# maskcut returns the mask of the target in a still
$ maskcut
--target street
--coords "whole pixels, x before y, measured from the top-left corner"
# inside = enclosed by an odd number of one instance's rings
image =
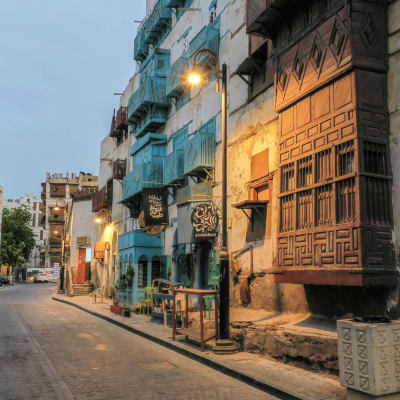
[[[276,398],[207,367],[201,364],[95,317],[71,307],[51,300],[51,295],[55,289],[55,284],[32,284],[28,284],[10,286],[0,289],[0,400],[38,399],[100,399],[104,400],[121,399],[189,399],[276,399]]]

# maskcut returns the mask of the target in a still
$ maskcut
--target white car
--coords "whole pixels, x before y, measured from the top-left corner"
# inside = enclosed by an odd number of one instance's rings
[[[49,281],[49,277],[48,274],[43,273],[39,273],[34,276],[34,282],[47,282]]]

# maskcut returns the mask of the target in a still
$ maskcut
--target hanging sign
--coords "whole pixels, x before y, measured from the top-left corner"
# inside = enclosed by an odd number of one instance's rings
[[[166,189],[158,188],[147,188],[142,190],[142,200],[144,215],[144,219],[145,225],[150,226],[168,225],[169,221],[168,210],[168,192]]]
[[[144,211],[142,210],[139,215],[138,220],[139,226],[141,230],[145,233],[149,235],[157,235],[161,233],[165,228],[165,225],[161,225],[149,226],[145,224],[144,215]]]
[[[219,221],[219,217],[216,209],[213,205],[209,204],[200,204],[194,208],[191,217],[191,221],[193,229],[194,238],[199,239],[211,239],[217,237],[217,230]]]

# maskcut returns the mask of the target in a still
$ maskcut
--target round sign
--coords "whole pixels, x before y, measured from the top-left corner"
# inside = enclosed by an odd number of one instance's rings
[[[191,221],[193,228],[194,237],[198,239],[209,239],[217,237],[217,229],[219,221],[219,217],[216,209],[213,205],[209,204],[200,204],[194,208],[191,217]]]
[[[139,225],[141,230],[145,233],[149,235],[156,235],[162,232],[165,228],[165,226],[164,225],[154,226],[146,226],[144,216],[144,211],[142,210],[139,215],[138,220]]]

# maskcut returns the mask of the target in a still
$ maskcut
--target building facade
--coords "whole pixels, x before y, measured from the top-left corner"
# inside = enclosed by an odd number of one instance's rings
[[[3,208],[11,209],[18,208],[23,205],[26,206],[32,215],[32,219],[30,225],[34,233],[36,244],[33,250],[30,258],[25,267],[34,268],[42,268],[46,265],[44,264],[45,252],[45,231],[41,224],[42,215],[41,211],[42,203],[41,199],[35,196],[31,193],[27,193],[19,199],[8,199],[3,202]]]
[[[46,174],[46,181],[42,183],[42,189],[41,196],[43,204],[42,209],[43,217],[42,224],[45,228],[45,234],[47,239],[45,253],[45,264],[46,268],[61,267],[63,262],[63,251],[68,248],[64,246],[66,238],[66,221],[65,216],[72,203],[73,195],[79,191],[87,189],[96,188],[98,183],[97,177],[90,174],[81,173],[77,174],[62,173]]]
[[[96,270],[94,269],[93,256],[94,247],[97,239],[97,229],[94,223],[95,213],[92,212],[92,198],[97,189],[96,187],[85,187],[81,190],[76,192],[72,195],[72,202],[66,207],[65,220],[64,263],[66,267],[66,280],[65,289],[68,295],[81,295],[89,293],[93,290]]]
[[[112,132],[103,142],[103,147],[112,139],[122,152],[109,157],[111,163],[118,159],[127,160],[121,194],[113,196],[113,204],[122,201],[118,232],[118,252],[109,244],[102,251],[118,256],[110,263],[120,302],[131,304],[139,301],[154,278],[172,279],[190,287],[210,288],[218,286],[220,234],[205,238],[194,231],[193,217],[201,206],[218,217],[221,203],[221,94],[216,92],[216,78],[210,73],[208,82],[199,87],[189,86],[182,83],[197,54],[197,64],[205,70],[212,71],[215,58],[210,51],[228,66],[228,246],[232,265],[231,305],[237,308],[312,314],[335,317],[347,314],[398,314],[398,233],[396,164],[398,125],[398,49],[399,1],[347,1],[341,0],[296,2],[292,1],[261,2],[256,0],[152,0],[147,2],[147,14],[138,29],[134,45],[134,57],[138,66],[121,99],[120,109],[114,119],[124,110],[124,138],[121,142]],[[168,219],[151,225],[148,215],[150,192]],[[109,225],[117,218],[107,216]],[[102,159],[111,153],[105,149]]]

